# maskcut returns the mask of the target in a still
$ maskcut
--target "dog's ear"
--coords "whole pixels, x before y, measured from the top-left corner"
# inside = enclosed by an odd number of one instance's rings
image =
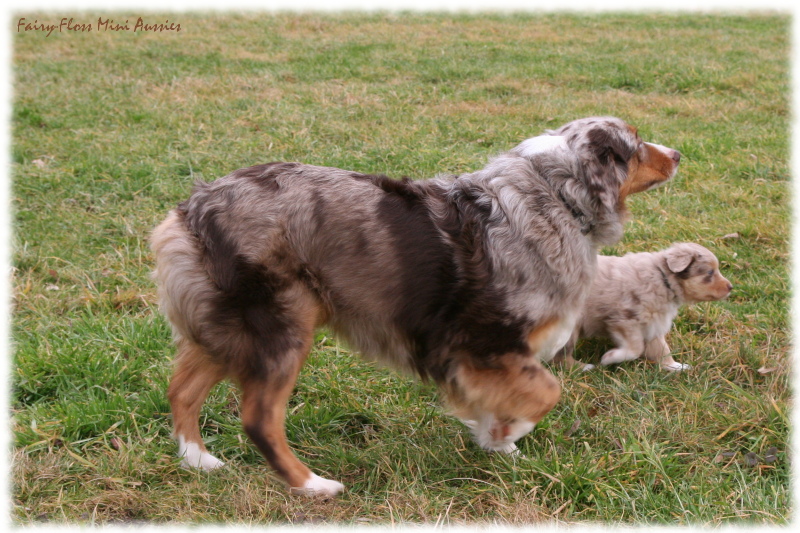
[[[636,149],[636,145],[632,141],[633,137],[630,133],[612,124],[599,123],[586,130],[583,143],[578,152],[585,167],[586,173],[586,184],[588,188],[600,201],[603,206],[610,211],[618,210],[620,188],[627,177],[628,163]]]
[[[598,124],[587,131],[588,146],[593,151],[596,158],[603,164],[613,163],[626,164],[630,160],[637,148],[635,141],[636,134],[632,128],[625,129],[612,124]]]
[[[681,248],[675,248],[667,251],[666,259],[667,266],[672,273],[679,273],[685,271],[690,266],[694,259],[694,254],[692,251]]]
[[[638,146],[638,139],[632,129],[621,120],[611,117],[590,117],[577,120],[563,126],[554,134],[563,136],[576,159],[578,169],[574,176],[574,180],[562,189],[571,206],[581,211],[589,222],[593,241],[597,244],[612,244],[618,241],[622,234],[621,220],[625,212],[625,207],[621,193],[624,184],[628,177],[629,163]]]

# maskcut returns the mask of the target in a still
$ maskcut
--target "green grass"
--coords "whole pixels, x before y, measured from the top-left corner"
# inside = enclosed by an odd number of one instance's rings
[[[522,524],[534,522],[686,525],[787,524],[792,516],[789,445],[790,392],[789,277],[789,17],[777,15],[365,15],[170,14],[182,33],[99,32],[72,34],[13,33],[12,190],[13,221],[12,512],[15,523],[169,523]],[[331,502],[311,502],[288,495],[239,427],[236,389],[225,383],[214,389],[202,413],[203,432],[213,453],[227,462],[227,468],[209,475],[178,468],[165,393],[172,351],[167,323],[157,314],[147,236],[170,208],[187,196],[194,180],[218,178],[236,168],[274,160],[291,160],[415,178],[474,170],[493,154],[579,116],[615,114],[637,126],[644,138],[679,149],[685,155],[678,177],[666,187],[630,198],[631,219],[622,242],[605,253],[657,250],[677,241],[696,241],[715,251],[735,288],[730,300],[683,309],[669,338],[676,359],[694,366],[687,374],[669,375],[641,361],[584,374],[553,369],[563,383],[563,399],[532,434],[518,442],[525,458],[487,455],[471,442],[466,428],[444,414],[434,388],[359,360],[321,331],[289,407],[288,434],[296,453],[317,473],[345,482],[347,493]],[[585,342],[577,357],[594,362],[606,348],[602,342]],[[65,14],[25,13],[27,19],[57,20]],[[79,12],[75,20],[92,22],[97,16]]]

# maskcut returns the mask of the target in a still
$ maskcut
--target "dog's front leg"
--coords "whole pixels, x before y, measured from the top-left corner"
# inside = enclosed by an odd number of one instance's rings
[[[659,364],[661,369],[669,371],[679,371],[688,370],[692,367],[687,364],[676,362],[670,354],[670,349],[663,335],[647,342],[644,353],[645,357],[649,360]]]
[[[568,369],[579,368],[584,371],[588,371],[594,369],[596,365],[590,364],[585,364],[580,361],[575,359],[574,356],[575,345],[577,340],[577,335],[573,335],[569,342],[561,349],[560,348],[551,362],[556,364],[560,364]]]
[[[515,442],[534,428],[536,424],[554,407],[560,396],[561,388],[559,381],[536,359],[526,359],[515,354],[509,354],[504,365],[493,368],[478,369],[468,364],[461,365],[455,375],[455,386],[450,396],[450,403],[454,413],[461,418],[470,429],[477,443],[486,450],[513,454],[517,449]]]

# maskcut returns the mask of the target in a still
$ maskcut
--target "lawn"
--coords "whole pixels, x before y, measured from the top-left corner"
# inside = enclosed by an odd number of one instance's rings
[[[13,31],[13,103],[11,129],[12,297],[10,377],[12,518],[19,525],[63,524],[477,524],[784,525],[792,519],[790,435],[791,402],[790,295],[790,17],[778,14],[530,14],[526,15],[184,13],[146,14],[147,23],[178,22],[182,31]],[[641,361],[583,373],[552,368],[564,387],[561,401],[531,434],[518,441],[524,457],[491,456],[471,442],[467,428],[445,414],[433,387],[362,361],[327,332],[321,330],[290,405],[287,434],[299,457],[318,474],[344,482],[348,491],[332,501],[310,501],[290,496],[240,429],[236,388],[219,384],[203,408],[202,425],[208,448],[228,466],[211,474],[180,469],[165,392],[173,352],[168,325],[157,311],[147,236],[168,210],[187,197],[195,179],[211,180],[237,168],[277,160],[292,160],[415,179],[470,171],[522,140],[581,116],[614,114],[635,125],[645,139],[681,150],[681,172],[668,186],[629,199],[631,217],[623,240],[604,254],[659,250],[676,241],[695,241],[715,251],[735,289],[728,300],[683,309],[669,338],[676,359],[693,365],[692,371],[671,375]],[[135,24],[137,13],[39,13],[12,16],[51,24],[65,17],[96,26],[98,17]],[[607,346],[600,341],[579,345],[578,359],[595,363]]]

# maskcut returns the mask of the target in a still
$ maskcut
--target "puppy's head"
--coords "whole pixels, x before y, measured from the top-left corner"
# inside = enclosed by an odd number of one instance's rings
[[[618,212],[625,211],[625,200],[628,195],[651,189],[671,179],[677,171],[681,156],[678,151],[659,145],[644,142],[639,136],[636,128],[615,117],[592,117],[573,121],[550,133],[554,135],[563,136],[567,144],[574,152],[585,170],[584,181],[590,192],[598,197],[602,204]]]
[[[667,267],[671,273],[670,277],[679,283],[683,291],[685,303],[720,300],[728,297],[732,289],[732,284],[719,272],[719,263],[714,254],[704,247],[693,243],[679,243],[671,247],[664,252]]]

